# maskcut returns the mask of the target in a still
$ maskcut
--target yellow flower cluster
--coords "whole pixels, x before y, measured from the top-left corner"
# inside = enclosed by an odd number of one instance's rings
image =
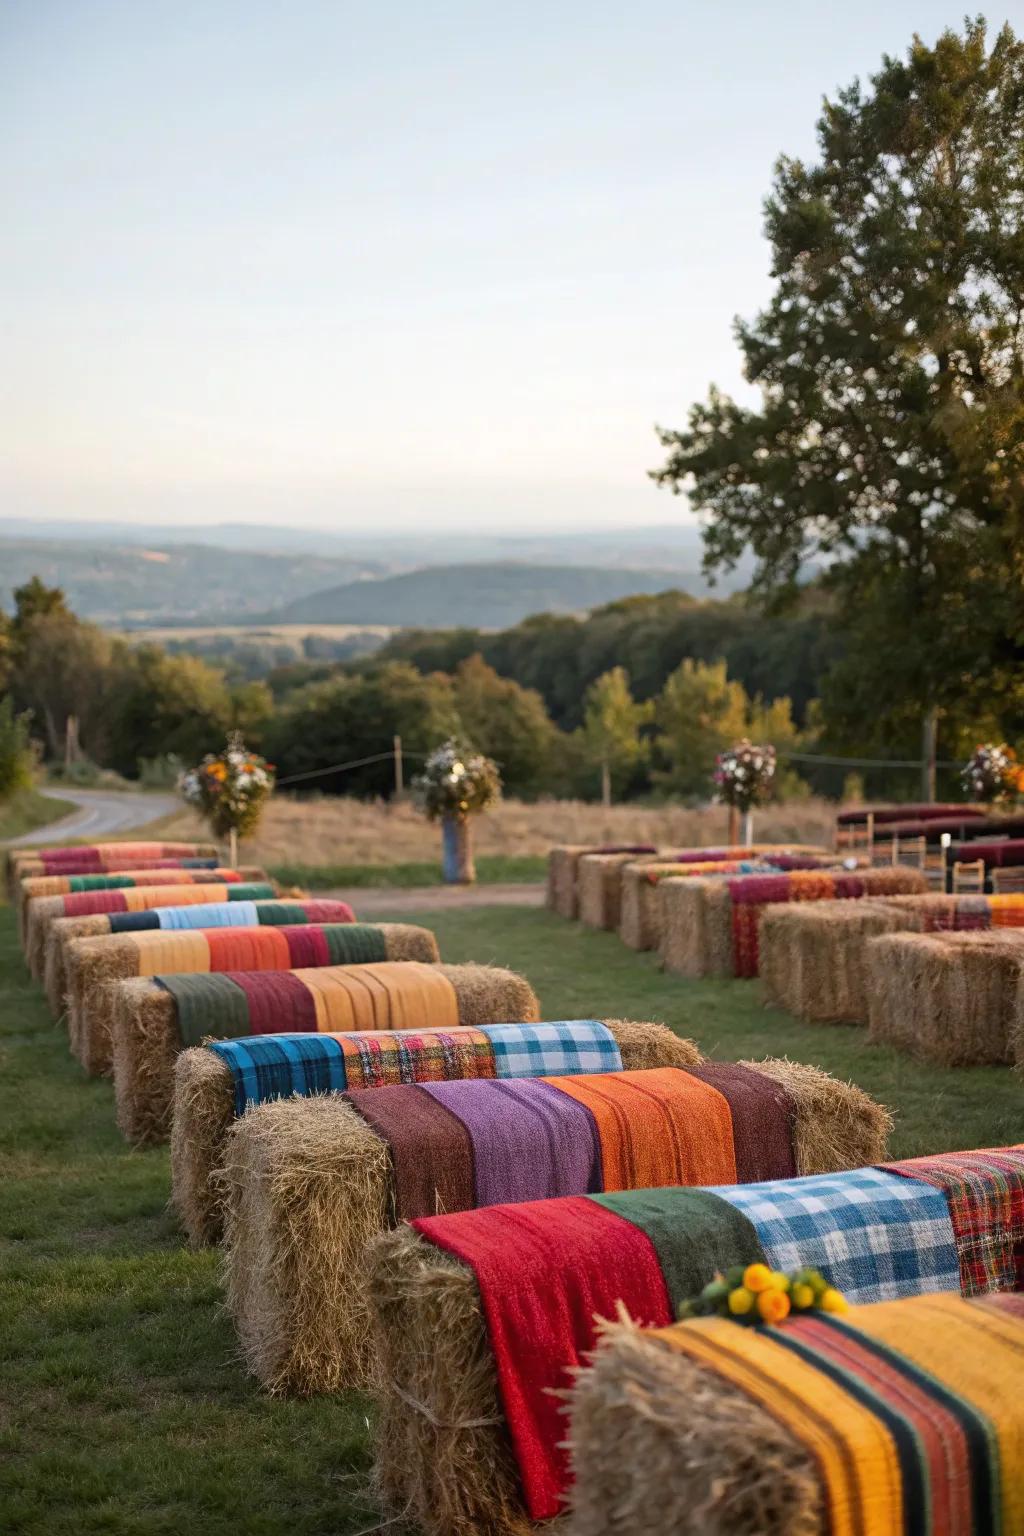
[[[684,1304],[679,1314],[683,1317],[720,1314],[747,1323],[778,1324],[791,1314],[817,1310],[838,1314],[848,1310],[848,1303],[840,1291],[830,1285],[816,1269],[802,1269],[788,1274],[770,1269],[766,1264],[758,1262],[743,1267],[739,1266],[709,1282],[697,1298]]]

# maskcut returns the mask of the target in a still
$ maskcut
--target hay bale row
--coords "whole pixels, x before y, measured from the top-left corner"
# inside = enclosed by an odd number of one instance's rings
[[[657,860],[627,863],[621,870],[619,936],[626,945],[639,951],[657,949],[660,941],[662,924],[659,884],[662,879],[726,875],[820,867],[835,862],[835,855],[788,845],[758,845],[743,851],[745,857],[722,859],[677,856],[664,862]]]
[[[1017,1048],[1019,990],[1024,967],[1024,931],[994,930],[990,932],[886,935],[873,939],[866,947],[869,1040],[892,1046],[919,1059],[949,1067],[972,1065],[1005,1065],[1014,1061]]]
[[[638,843],[627,845],[564,845],[552,848],[548,856],[546,904],[549,909],[570,920],[578,916],[577,874],[580,857],[589,854],[629,854],[635,857],[656,854],[655,845]]]
[[[706,877],[693,880],[663,880],[659,885],[662,925],[659,955],[665,969],[691,978],[757,975],[759,921],[768,907],[783,903],[927,893],[927,879],[921,871],[901,867],[886,869],[864,869],[855,873],[801,872],[777,876]],[[741,899],[756,894],[756,903]]]
[[[247,877],[232,868],[203,863],[194,863],[186,866],[151,868],[141,867],[119,872],[56,875],[50,874],[22,879],[16,899],[16,918],[19,941],[24,943],[26,917],[29,903],[34,899],[147,886],[188,885],[206,883],[223,884],[236,883],[244,877],[255,878],[251,872]]]
[[[9,896],[13,899],[22,878],[52,873],[77,873],[114,871],[118,869],[144,867],[153,861],[217,857],[217,846],[209,843],[114,842],[94,845],[70,845],[59,847],[13,848],[6,853],[5,872]]]
[[[41,981],[44,971],[47,939],[52,923],[63,917],[125,912],[139,913],[155,907],[196,905],[203,903],[273,899],[277,894],[276,888],[260,869],[247,869],[232,873],[232,882],[210,881],[198,877],[204,872],[196,872],[197,878],[187,884],[138,886],[124,890],[104,891],[74,895],[32,898],[28,904],[25,928],[25,957],[33,978]]]
[[[327,925],[305,925],[295,929],[270,925],[260,927],[172,932],[156,932],[73,940],[66,950],[68,1028],[72,1052],[89,1075],[106,1075],[112,1070],[112,1029],[118,983],[131,978],[168,974],[216,973],[222,971],[279,970],[313,967],[318,963],[311,959],[295,960],[290,936],[302,944],[315,934],[324,937],[322,965],[343,963],[338,944],[327,945],[334,937]],[[435,935],[428,929],[406,924],[366,925],[347,923],[338,925],[340,939],[359,943],[366,937],[379,936],[382,953],[373,955],[376,960],[436,963],[440,957]],[[217,954],[225,937],[229,942],[224,955]],[[240,947],[246,963],[238,963]],[[257,945],[262,953],[252,954]]]
[[[228,927],[238,929],[269,925],[292,926],[308,924],[344,924],[355,922],[355,915],[349,903],[325,900],[273,898],[250,902],[208,902],[184,908],[168,907],[153,908],[144,913],[121,913],[59,918],[50,925],[46,942],[43,985],[52,1012],[58,1016],[69,1002],[67,959],[70,945],[78,939],[133,935],[139,940],[142,933],[161,933],[165,939],[171,933],[182,931],[219,930]]]
[[[174,996],[154,980],[132,979],[117,984],[112,1034],[112,1055],[118,1125],[127,1140],[137,1146],[165,1141],[170,1133],[173,1105],[175,1060],[186,1042],[182,1039],[177,1006]],[[467,1026],[506,1022],[531,1022],[540,1019],[539,1003],[530,985],[516,973],[496,967],[475,965],[439,965],[417,968],[448,980],[454,991],[459,1024]],[[386,988],[401,996],[403,989],[414,987],[413,961],[374,966],[326,967],[321,970],[289,972],[318,996],[321,988],[347,989],[361,1000],[369,979],[386,995],[378,997],[373,1028],[400,1028],[406,1022],[397,1006],[391,1018]],[[239,1034],[226,1015],[221,1028],[214,1017],[207,1032],[209,1038],[225,1038]]]
[[[493,1275],[516,1274],[515,1304],[523,1319],[522,1332],[507,1341],[529,1370],[546,1374],[556,1389],[571,1385],[571,1372],[593,1347],[594,1316],[614,1317],[618,1284],[636,1321],[671,1322],[672,1287],[660,1291],[629,1266],[635,1244],[619,1259],[611,1236],[602,1242],[603,1221],[573,1243],[558,1243],[559,1209],[582,1202],[550,1201],[427,1222],[430,1238],[409,1225],[381,1234],[367,1246],[366,1273],[379,1401],[375,1430],[375,1477],[387,1504],[432,1536],[525,1536],[536,1529],[524,1500],[524,1468],[509,1431],[491,1329],[475,1270],[456,1256],[465,1236],[488,1227],[502,1246]],[[935,1289],[917,1268],[920,1257],[907,1237],[908,1207],[902,1199],[888,1206],[885,1221],[895,1227],[891,1269],[860,1287],[867,1302],[888,1294],[917,1297]],[[814,1220],[807,1258],[839,1285],[859,1265],[841,1206],[825,1200]],[[1020,1233],[1010,1200],[1000,1199],[1000,1178],[977,1173],[971,1154],[964,1154],[965,1174],[996,1213],[987,1239],[1010,1274]],[[696,1260],[695,1290],[719,1267],[697,1220],[691,1221],[682,1202],[679,1223],[663,1233],[682,1260],[690,1251]],[[673,1410],[678,1434],[685,1437],[707,1399],[691,1395]],[[724,1536],[736,1529],[730,1518],[711,1524],[703,1505],[693,1510],[694,1528]],[[923,1213],[951,1195],[916,1180],[914,1199]],[[543,1304],[545,1315],[564,1321],[557,1345],[536,1329],[535,1308]],[[761,1227],[756,1206],[744,1206],[771,1263],[771,1221]],[[612,1528],[625,1534],[649,1530],[640,1507]],[[761,1447],[747,1412],[742,1443],[760,1461]],[[641,1196],[625,1194],[613,1207],[624,1218]],[[814,1532],[822,1526],[783,1524],[751,1529]],[[1022,1191],[1020,1158],[1011,1154],[1018,1170],[1011,1181],[1015,1200]],[[541,1449],[547,1457],[564,1437],[555,1431]],[[913,1163],[888,1165],[914,1180]],[[563,1488],[547,1489],[556,1507]],[[656,1436],[660,1426],[653,1422],[643,1431]]]
[[[217,1053],[205,1047],[185,1049],[177,1059],[171,1140],[172,1202],[190,1241],[194,1246],[218,1241],[222,1235],[223,1211],[217,1176],[223,1162],[229,1134],[237,1116],[234,1079],[228,1064]],[[635,1071],[697,1062],[697,1050],[662,1024],[612,1020],[604,1022],[618,1046],[623,1068]],[[473,1064],[460,1056],[443,1076],[456,1076]],[[286,1115],[285,1122],[301,1140],[301,1123]]]
[[[1017,1298],[968,1299],[946,1296],[885,1301],[857,1308],[845,1319],[842,1386],[836,1383],[834,1340],[818,1319],[792,1317],[780,1329],[742,1330],[720,1318],[657,1329],[639,1329],[626,1319],[603,1328],[592,1364],[579,1373],[568,1396],[573,1483],[568,1536],[642,1532],[647,1536],[725,1536],[777,1536],[846,1530],[848,1516],[867,1517],[867,1531],[960,1530],[991,1536],[1006,1528],[1017,1448],[1024,1440],[1024,1414],[1014,1374],[1024,1343],[1024,1313]],[[970,1453],[960,1434],[939,1434],[940,1454],[911,1475],[906,1461],[893,1477],[893,1419],[914,1436],[933,1434],[951,1400],[969,1420],[988,1429]],[[820,1422],[827,1422],[842,1478],[828,1471],[818,1437]],[[844,1487],[842,1516],[836,1510],[836,1483]],[[879,1377],[876,1350],[887,1358],[887,1372]],[[800,1347],[802,1364],[794,1369],[790,1346]],[[778,1381],[786,1379],[785,1411]]]
[[[639,855],[632,852],[588,853],[581,856],[577,863],[577,914],[581,923],[588,927],[613,932],[620,926],[622,875],[627,866],[652,862],[660,856],[654,853]]]
[[[373,1362],[367,1334],[366,1297],[358,1282],[366,1242],[395,1222],[396,1183],[388,1145],[342,1095],[268,1103],[250,1110],[231,1126],[220,1179],[225,1211],[225,1272],[229,1305],[249,1367],[265,1387],[274,1392],[301,1393],[332,1390],[366,1379]],[[886,1112],[860,1091],[811,1068],[771,1062],[747,1064],[782,1085],[791,1122],[792,1147],[797,1171],[843,1168],[881,1155],[890,1121]],[[528,1155],[521,1140],[512,1137],[492,1156],[521,1160]],[[697,1053],[691,1042],[674,1041],[671,1048],[694,1064]],[[703,1146],[707,1128],[696,1118],[690,1131],[694,1147]],[[383,1088],[366,1097],[374,1100],[406,1090]],[[485,1084],[452,1084],[454,1090],[489,1087]]]

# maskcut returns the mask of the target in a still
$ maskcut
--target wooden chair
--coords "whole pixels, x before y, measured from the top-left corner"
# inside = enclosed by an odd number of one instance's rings
[[[958,861],[952,865],[952,894],[981,894],[985,893],[986,877],[986,866],[983,860],[975,861]]]

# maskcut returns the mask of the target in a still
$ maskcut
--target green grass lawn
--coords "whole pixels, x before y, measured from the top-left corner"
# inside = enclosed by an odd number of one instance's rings
[[[326,890],[348,888],[406,888],[441,885],[442,880],[440,860],[375,865],[331,865],[273,864],[268,867],[269,874],[284,884],[303,886],[311,890]],[[478,884],[543,882],[546,877],[547,859],[542,856],[480,855],[475,861]]]
[[[9,908],[0,908],[0,1522],[5,1536],[124,1536],[229,1533],[233,1536],[349,1536],[379,1528],[379,1516],[367,1487],[369,1404],[354,1396],[295,1403],[269,1400],[242,1374],[221,1300],[216,1253],[188,1253],[167,1210],[169,1175],[165,1151],[129,1152],[115,1130],[112,1085],[84,1079],[20,961]],[[811,1028],[760,1006],[756,983],[688,983],[659,974],[651,957],[634,955],[613,936],[581,930],[543,912],[518,908],[482,908],[411,919],[435,928],[446,960],[489,960],[523,970],[540,994],[545,1018],[592,1016],[662,1019],[722,1058],[784,1053],[852,1078],[892,1107],[898,1116],[893,1152],[901,1155],[1022,1139],[1024,1086],[1006,1070],[943,1072],[867,1046],[862,1030]]]

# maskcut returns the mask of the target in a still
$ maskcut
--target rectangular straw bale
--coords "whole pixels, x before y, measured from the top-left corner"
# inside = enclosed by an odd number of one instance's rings
[[[842,900],[792,904],[784,903],[768,907],[761,918],[759,971],[766,1001],[812,1023],[861,1023],[867,1020],[866,944],[879,934],[917,927],[917,914],[884,901],[868,898],[857,901]]]
[[[190,930],[175,934],[161,933],[162,952],[182,951],[168,963],[140,965],[146,948],[145,937],[128,935],[75,940],[68,947],[65,955],[67,1012],[72,1051],[90,1076],[108,1074],[112,1068],[111,1036],[117,983],[132,977],[151,974],[156,969],[180,974],[209,969],[209,953],[201,930]],[[435,963],[440,959],[435,935],[429,930],[412,924],[371,924],[383,937],[387,960]],[[246,930],[232,930],[236,935]]]
[[[191,1243],[196,1246],[218,1241],[222,1233],[223,1213],[216,1175],[224,1159],[228,1136],[236,1117],[233,1079],[229,1067],[217,1053],[205,1046],[186,1049],[177,1057],[171,1142],[172,1202]],[[611,1020],[603,1021],[618,1045],[624,1069],[641,1070],[667,1066],[684,1067],[698,1063],[699,1054],[691,1042],[681,1039],[663,1024],[634,1021]]]
[[[685,869],[678,864],[666,864],[647,860],[640,863],[632,862],[626,864],[621,875],[620,914],[618,928],[619,936],[628,947],[641,951],[657,948],[660,937],[660,905],[658,901],[659,879],[651,879],[652,874],[663,875],[668,872],[680,877]]]
[[[617,930],[620,921],[622,873],[626,866],[635,863],[652,862],[658,855],[638,855],[627,853],[590,853],[579,857],[577,868],[577,898],[579,919],[585,926],[608,931]]]
[[[378,1375],[374,1476],[387,1505],[415,1522],[429,1536],[524,1536],[538,1530],[557,1530],[558,1523],[536,1527],[528,1520],[512,1451],[480,1297],[473,1271],[435,1245],[422,1241],[408,1224],[381,1234],[368,1243],[364,1260],[365,1288],[372,1328],[372,1364]],[[859,1135],[846,1143],[845,1151],[855,1158],[846,1168],[881,1158],[884,1141],[872,1116]],[[805,1111],[799,1095],[814,1091],[809,1074],[786,1082],[798,1103],[798,1119],[821,1117],[821,1100]],[[642,1536],[643,1526],[624,1525],[621,1536]],[[773,1062],[772,1069],[781,1076],[791,1064]],[[801,1171],[808,1171],[802,1155],[797,1155]],[[769,1063],[749,1063],[763,1070]]]
[[[732,976],[738,974],[734,938],[734,903],[730,885],[765,877],[707,877],[692,881],[667,879],[659,884],[659,899],[662,905],[662,936],[659,952],[664,968],[689,977]],[[856,882],[857,896],[846,895],[844,901],[906,893],[927,893],[927,880],[921,871],[901,867],[875,870],[865,869],[852,874],[844,871],[825,871],[806,881],[798,875],[788,877],[795,902],[827,899],[816,894],[816,885],[831,877],[837,882]],[[778,903],[768,902],[763,911]]]
[[[869,1037],[874,1043],[891,1045],[917,1058],[946,1066],[1007,1064],[1014,1058],[1012,1041],[1019,983],[1024,963],[1024,933],[1013,929],[967,933],[899,934],[877,937],[867,944]]]
[[[565,919],[575,920],[578,914],[577,895],[577,868],[580,857],[591,849],[591,845],[564,845],[550,849],[548,857],[546,897],[546,907]]]
[[[383,1143],[342,1096],[323,1096],[272,1102],[248,1111],[230,1130],[221,1179],[225,1209],[226,1277],[229,1303],[250,1368],[271,1392],[334,1391],[364,1379],[374,1363],[367,1337],[366,1298],[357,1282],[366,1242],[392,1223],[393,1177]],[[793,1138],[798,1172],[832,1170],[883,1153],[891,1117],[866,1094],[813,1068],[773,1062],[747,1064],[781,1082],[795,1107]]]
[[[118,1125],[128,1142],[138,1145],[162,1142],[169,1136],[174,1094],[174,1063],[182,1047],[174,999],[170,992],[150,980],[138,978],[116,983],[112,1034],[112,1050]],[[468,964],[431,967],[451,982],[456,995],[460,1025],[508,1022],[533,1022],[540,1018],[539,1003],[529,983],[515,972],[497,967]]]

